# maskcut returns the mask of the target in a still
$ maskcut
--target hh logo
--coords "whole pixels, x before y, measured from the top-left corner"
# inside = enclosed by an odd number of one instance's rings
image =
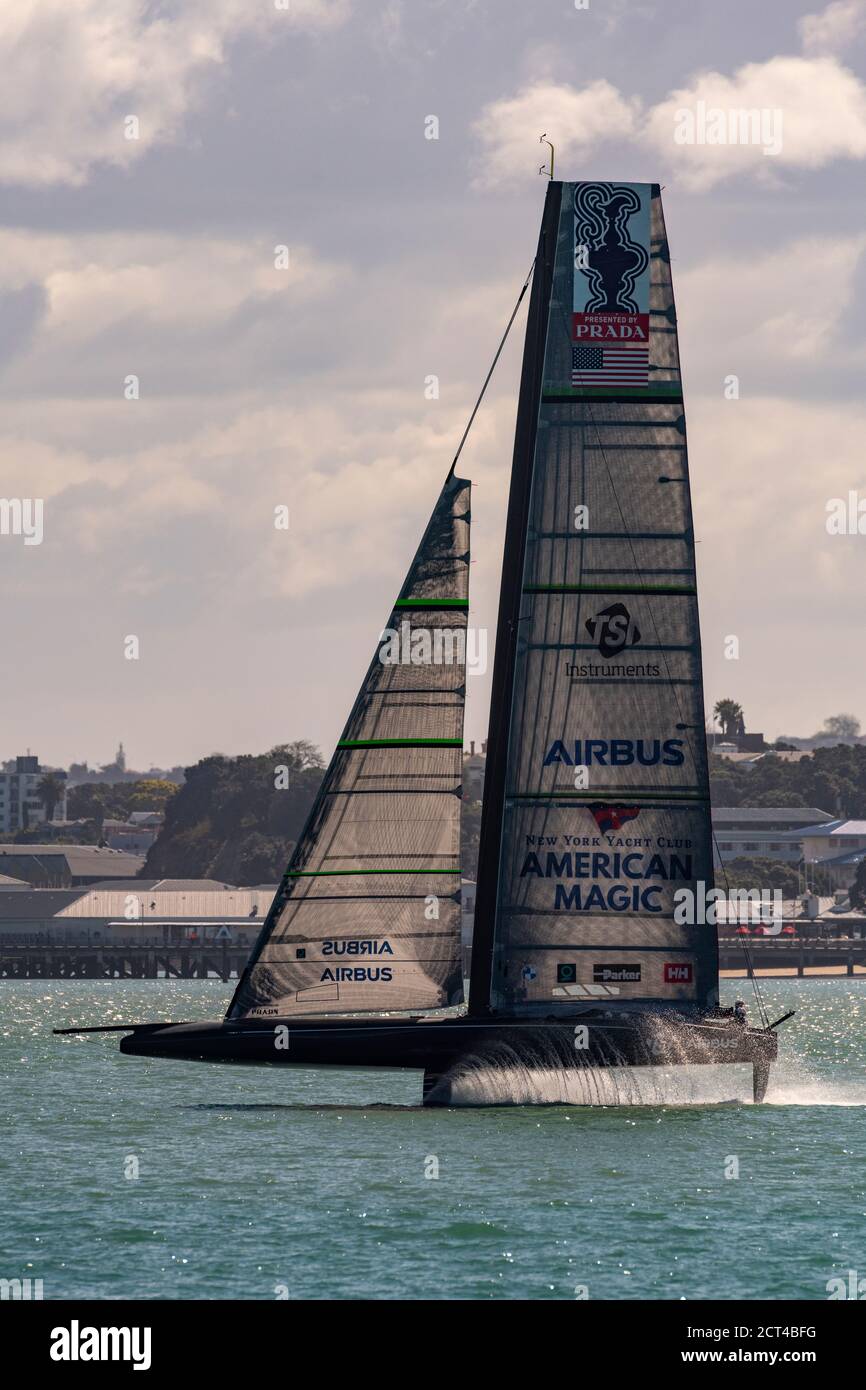
[[[634,645],[640,641],[640,633],[627,608],[621,603],[616,603],[604,609],[586,622],[586,629],[602,656],[608,658],[616,655],[628,646]]]
[[[664,983],[690,984],[693,980],[693,966],[689,963],[666,963],[664,966]]]

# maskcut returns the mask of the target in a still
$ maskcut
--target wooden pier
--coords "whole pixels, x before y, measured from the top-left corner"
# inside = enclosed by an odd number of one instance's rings
[[[0,979],[202,979],[216,977],[224,981],[241,974],[249,955],[249,947],[233,947],[226,943],[155,947],[135,946],[0,946]]]
[[[217,978],[226,981],[241,974],[249,956],[249,947],[221,943],[174,946],[66,946],[56,945],[0,946],[0,979],[194,979]],[[809,969],[819,968],[854,977],[866,971],[866,938],[750,938],[746,941],[727,936],[719,941],[720,969],[745,973],[779,970],[802,977]]]
[[[720,970],[739,970],[749,978],[758,970],[765,972],[779,969],[802,978],[809,969],[820,968],[823,974],[832,968],[837,975],[858,976],[862,970],[866,978],[866,939],[850,938],[792,938],[752,937],[747,940],[732,937],[719,939]]]

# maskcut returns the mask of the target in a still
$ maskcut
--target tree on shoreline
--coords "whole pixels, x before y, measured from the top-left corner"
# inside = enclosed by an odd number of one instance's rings
[[[42,777],[36,788],[37,795],[42,803],[47,821],[52,821],[57,805],[63,798],[64,780],[54,772],[46,772]]]
[[[862,910],[866,907],[866,857],[859,863],[854,881],[849,892],[851,907]]]
[[[742,706],[732,699],[722,699],[716,702],[713,711],[714,716],[720,723],[725,737],[729,737],[737,732],[744,718]]]
[[[820,747],[796,761],[788,761],[769,752],[746,767],[711,753],[709,761],[712,804],[716,806],[809,806],[842,818],[866,819],[866,744],[840,744],[833,747]]]
[[[302,740],[273,748],[266,754],[229,757],[215,753],[185,770],[186,781],[166,807],[165,824],[149,851],[141,877],[211,878],[241,886],[279,882],[311,808],[322,779],[324,760],[315,745]]]
[[[860,722],[853,714],[842,714],[831,716],[826,719],[819,736],[827,735],[844,739],[855,738],[859,736],[861,727]]]

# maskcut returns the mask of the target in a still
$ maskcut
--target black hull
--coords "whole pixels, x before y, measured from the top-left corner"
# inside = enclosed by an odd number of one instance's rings
[[[568,1021],[514,1020],[500,1022],[469,1017],[424,1022],[408,1019],[347,1019],[199,1024],[158,1024],[138,1026],[120,1041],[121,1052],[130,1055],[254,1064],[412,1069],[425,1072],[425,1104],[449,1104],[448,1072],[469,1060],[492,1066],[517,1059],[525,1066],[572,1068],[681,1064],[750,1063],[753,1067],[755,1100],[763,1100],[771,1064],[777,1056],[777,1038],[772,1031],[747,1028],[729,1019],[662,1015],[648,1011],[615,1018],[587,1013]]]

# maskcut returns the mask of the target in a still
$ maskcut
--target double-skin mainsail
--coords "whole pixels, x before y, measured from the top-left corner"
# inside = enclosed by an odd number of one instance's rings
[[[711,1006],[717,999],[718,969],[715,930],[674,919],[700,882],[712,886],[711,829],[692,520],[674,299],[660,192],[657,184],[550,183],[542,224],[524,353],[497,635],[476,905],[470,1007],[473,1013],[511,1016],[573,1012],[576,1005],[646,1001]]]

